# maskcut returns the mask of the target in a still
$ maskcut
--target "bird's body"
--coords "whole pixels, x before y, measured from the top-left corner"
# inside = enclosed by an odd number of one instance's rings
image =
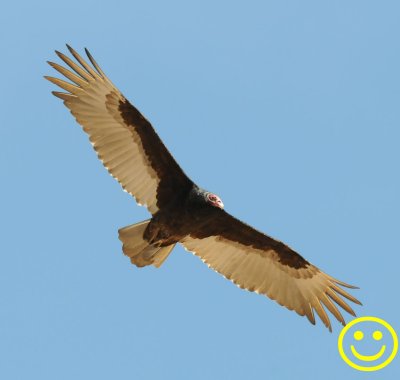
[[[208,224],[208,219],[212,218],[213,213],[218,212],[224,212],[220,209],[217,209],[205,202],[203,195],[206,192],[193,184],[192,188],[186,194],[182,194],[179,198],[175,198],[163,209],[154,214],[145,232],[144,237],[151,243],[165,245],[169,243],[173,244],[180,241],[191,233],[192,227],[198,228],[197,224]]]
[[[287,308],[307,317],[311,323],[315,323],[314,310],[331,331],[331,324],[325,308],[329,311],[344,325],[345,321],[336,305],[355,315],[353,311],[342,297],[359,304],[357,300],[341,287],[355,288],[322,272],[285,244],[258,231],[227,213],[221,200],[218,196],[199,187],[185,174],[169,152],[151,125],[143,116],[115,87],[86,50],[86,52],[93,66],[89,65],[76,51],[68,47],[77,62],[57,51],[58,55],[74,72],[54,63],[48,63],[72,82],[50,77],[45,77],[68,92],[53,92],[57,97],[61,98],[87,134],[100,159],[113,177],[117,179],[125,190],[133,196],[138,203],[146,206],[152,215],[151,219],[119,229],[119,237],[123,244],[123,252],[130,258],[132,263],[139,267],[150,265],[158,267],[163,264],[175,245],[179,243],[199,257],[210,267],[242,288],[268,296]]]

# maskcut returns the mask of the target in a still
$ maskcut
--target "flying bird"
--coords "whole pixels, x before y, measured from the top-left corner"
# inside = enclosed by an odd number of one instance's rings
[[[51,62],[47,62],[69,81],[48,76],[44,77],[66,92],[53,91],[54,95],[61,99],[87,134],[99,158],[112,176],[120,183],[124,190],[133,196],[138,204],[146,206],[152,216],[147,220],[119,229],[119,236],[123,251],[137,267],[152,265],[159,268],[167,258],[177,243],[196,255],[211,268],[240,287],[266,296],[302,316],[306,316],[311,323],[315,324],[314,310],[328,329],[332,331],[328,311],[345,326],[345,321],[338,306],[355,316],[354,312],[345,299],[362,304],[342,288],[355,288],[323,272],[285,244],[272,238],[235,218],[224,210],[224,205],[220,197],[196,185],[184,172],[167,149],[148,120],[129,102],[109,79],[85,48],[90,64],[73,49],[66,45],[75,60],[57,51],[58,56],[67,67]]]

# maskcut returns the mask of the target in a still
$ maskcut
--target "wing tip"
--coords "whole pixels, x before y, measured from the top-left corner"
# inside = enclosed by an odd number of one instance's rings
[[[66,46],[68,50],[72,53],[73,50],[74,52],[74,50],[71,46],[70,44],[66,43]]]
[[[331,276],[327,275],[330,281],[335,282],[337,284],[347,288],[354,289],[360,289],[359,287],[352,285],[337,279]]]
[[[61,52],[57,50],[55,50],[55,51],[56,54],[59,58],[64,59],[65,56],[66,55]]]
[[[70,100],[76,98],[78,98],[74,95],[69,93],[67,93],[56,91],[52,91],[51,93],[58,98],[63,100],[64,101]]]

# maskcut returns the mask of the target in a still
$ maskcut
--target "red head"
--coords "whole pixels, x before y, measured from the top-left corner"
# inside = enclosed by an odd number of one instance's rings
[[[207,202],[211,205],[218,208],[223,209],[224,207],[224,205],[220,198],[216,195],[212,193],[207,193],[206,196]]]

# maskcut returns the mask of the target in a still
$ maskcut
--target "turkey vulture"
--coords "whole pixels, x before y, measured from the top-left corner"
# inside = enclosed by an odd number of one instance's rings
[[[176,243],[181,243],[185,249],[200,257],[207,265],[240,287],[266,296],[302,316],[306,316],[311,323],[315,324],[314,309],[328,329],[332,332],[330,320],[325,308],[335,316],[338,321],[345,325],[344,319],[336,304],[354,316],[354,312],[342,297],[358,304],[362,304],[341,287],[356,288],[324,273],[286,245],[258,231],[227,213],[221,200],[218,196],[201,188],[188,178],[167,149],[149,122],[121,93],[106,76],[86,48],[85,50],[92,65],[88,64],[74,49],[66,45],[76,61],[57,51],[57,55],[70,69],[53,62],[47,62],[71,82],[52,77],[44,77],[67,92],[52,92],[55,96],[61,99],[87,134],[99,158],[110,173],[140,205],[145,205],[152,215],[151,219],[119,229],[119,238],[123,244],[122,250],[138,268],[148,265],[160,267],[170,254]]]

